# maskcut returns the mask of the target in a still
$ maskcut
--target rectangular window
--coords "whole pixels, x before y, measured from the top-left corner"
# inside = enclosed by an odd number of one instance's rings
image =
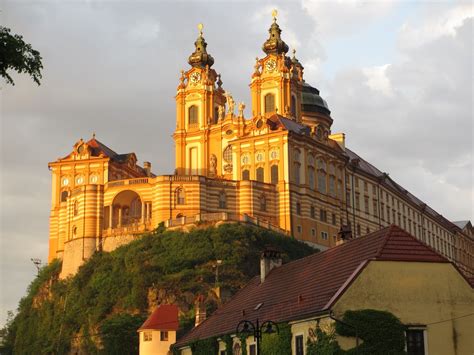
[[[316,231],[313,227],[313,229],[311,229],[311,233],[313,237],[316,235]]]
[[[364,183],[364,191],[367,192],[368,192],[368,188],[369,190],[368,185],[369,185],[365,180]]]
[[[422,329],[408,329],[406,332],[407,354],[410,355],[423,355],[425,354],[424,343],[424,330]]]
[[[320,220],[324,222],[328,221],[327,220],[327,212],[325,210],[321,209],[320,212]]]
[[[311,218],[315,218],[315,208],[316,207],[312,206],[310,208],[310,214]]]
[[[301,215],[301,205],[298,201],[296,204],[296,211],[297,215]]]
[[[374,196],[377,194],[377,190],[375,185],[372,185],[372,192]]]
[[[304,346],[303,335],[299,335],[295,337],[295,354],[298,355],[304,355]]]
[[[302,229],[301,225],[298,225],[297,228],[298,233],[300,233],[301,235]]]
[[[152,341],[152,332],[150,331],[146,331],[144,332],[143,333],[143,341],[145,342]]]
[[[249,355],[256,355],[256,346],[255,344],[251,344],[249,347]]]
[[[348,190],[346,193],[346,202],[348,207],[352,206],[351,205],[351,202],[350,193]]]
[[[335,225],[336,225],[336,216],[333,212],[332,214],[332,224]]]
[[[373,214],[374,216],[378,216],[378,214],[377,201],[375,200],[373,200]]]
[[[369,214],[369,199],[370,198],[366,197],[364,199],[364,209],[366,214]]]
[[[324,240],[328,240],[328,233],[326,232],[321,232],[321,238]]]
[[[168,331],[160,331],[160,341],[168,341],[169,337],[168,339]]]
[[[356,194],[355,197],[355,208],[358,210],[360,210],[360,201],[359,194]]]

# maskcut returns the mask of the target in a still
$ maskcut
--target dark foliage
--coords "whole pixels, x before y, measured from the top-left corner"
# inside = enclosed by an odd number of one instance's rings
[[[40,86],[41,73],[42,65],[40,53],[36,50],[33,49],[31,45],[24,42],[22,36],[16,34],[12,35],[9,28],[0,26],[0,75],[5,79],[8,84],[14,85],[14,81],[7,71],[9,70],[13,70],[19,73],[28,73],[36,83]]]
[[[61,264],[57,261],[44,268],[30,286],[27,295],[20,302],[16,316],[4,329],[6,349],[14,349],[13,353],[26,354],[68,353],[71,349],[93,354],[107,349],[108,340],[101,333],[108,329],[108,336],[113,337],[114,325],[125,322],[130,331],[136,314],[145,319],[149,311],[150,299],[159,304],[172,302],[178,304],[181,312],[180,324],[186,329],[193,325],[193,304],[197,294],[207,296],[212,312],[216,304],[210,296],[215,285],[213,264],[217,258],[223,261],[220,271],[221,286],[234,292],[247,283],[250,278],[258,274],[260,253],[269,244],[283,251],[284,262],[312,254],[315,250],[291,238],[264,229],[232,224],[216,228],[196,229],[189,233],[159,229],[109,253],[97,253],[83,265],[75,276],[64,280],[58,280]]]

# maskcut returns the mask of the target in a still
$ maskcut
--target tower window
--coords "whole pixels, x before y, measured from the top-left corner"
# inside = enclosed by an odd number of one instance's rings
[[[260,167],[256,169],[256,180],[260,182],[264,182],[264,168],[262,167]]]
[[[67,199],[68,195],[68,191],[63,191],[62,190],[61,195],[60,201],[62,202],[65,202]]]
[[[242,171],[242,180],[250,180],[250,171],[246,169]]]
[[[271,183],[273,184],[277,184],[279,179],[278,165],[272,165],[271,168]]]
[[[260,200],[260,211],[265,212],[267,209],[267,203],[265,195],[261,195]]]
[[[189,107],[188,112],[188,121],[189,125],[197,125],[198,123],[198,107],[195,105],[193,105]]]
[[[275,95],[270,93],[265,95],[264,100],[265,109],[265,113],[270,113],[275,112]]]
[[[291,115],[296,118],[296,97],[292,95],[291,98],[291,105],[290,109],[291,111]]]
[[[77,216],[79,212],[79,202],[77,200],[74,202],[74,206],[73,210],[74,216]]]

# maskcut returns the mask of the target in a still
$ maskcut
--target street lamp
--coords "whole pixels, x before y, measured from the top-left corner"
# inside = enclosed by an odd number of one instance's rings
[[[260,325],[257,317],[256,324],[248,320],[243,320],[239,322],[237,326],[236,331],[237,336],[242,336],[242,335],[246,336],[253,335],[256,340],[256,354],[259,355],[260,353],[260,342],[262,338],[263,333],[268,334],[279,333],[279,329],[277,324],[275,322],[268,320],[264,322]],[[275,330],[273,327],[276,327],[276,332]]]

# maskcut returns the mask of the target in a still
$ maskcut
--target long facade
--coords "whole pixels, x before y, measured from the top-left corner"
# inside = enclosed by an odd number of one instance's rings
[[[350,230],[354,238],[393,224],[398,225],[454,262],[469,275],[474,275],[474,246],[472,230],[462,229],[449,221],[345,146],[345,134],[330,132],[333,119],[327,103],[321,98],[319,90],[305,82],[303,66],[296,57],[287,55],[289,48],[281,37],[281,30],[275,18],[269,30],[269,37],[262,47],[265,56],[257,58],[250,81],[252,117],[244,117],[245,103],[237,103],[223,87],[220,75],[213,69],[214,59],[208,52],[201,30],[188,61],[190,69],[181,72],[176,94],[176,129],[174,133],[176,163],[174,174],[155,176],[148,161],[139,167],[135,153],[118,154],[94,137],[87,141],[79,140],[69,155],[49,164],[52,175],[52,206],[50,220],[50,237],[49,260],[59,258],[63,260],[63,277],[75,273],[83,261],[99,250],[109,251],[156,227],[163,222],[168,228],[185,228],[208,223],[236,222],[251,223],[276,230],[323,249],[337,245],[340,230]]]

